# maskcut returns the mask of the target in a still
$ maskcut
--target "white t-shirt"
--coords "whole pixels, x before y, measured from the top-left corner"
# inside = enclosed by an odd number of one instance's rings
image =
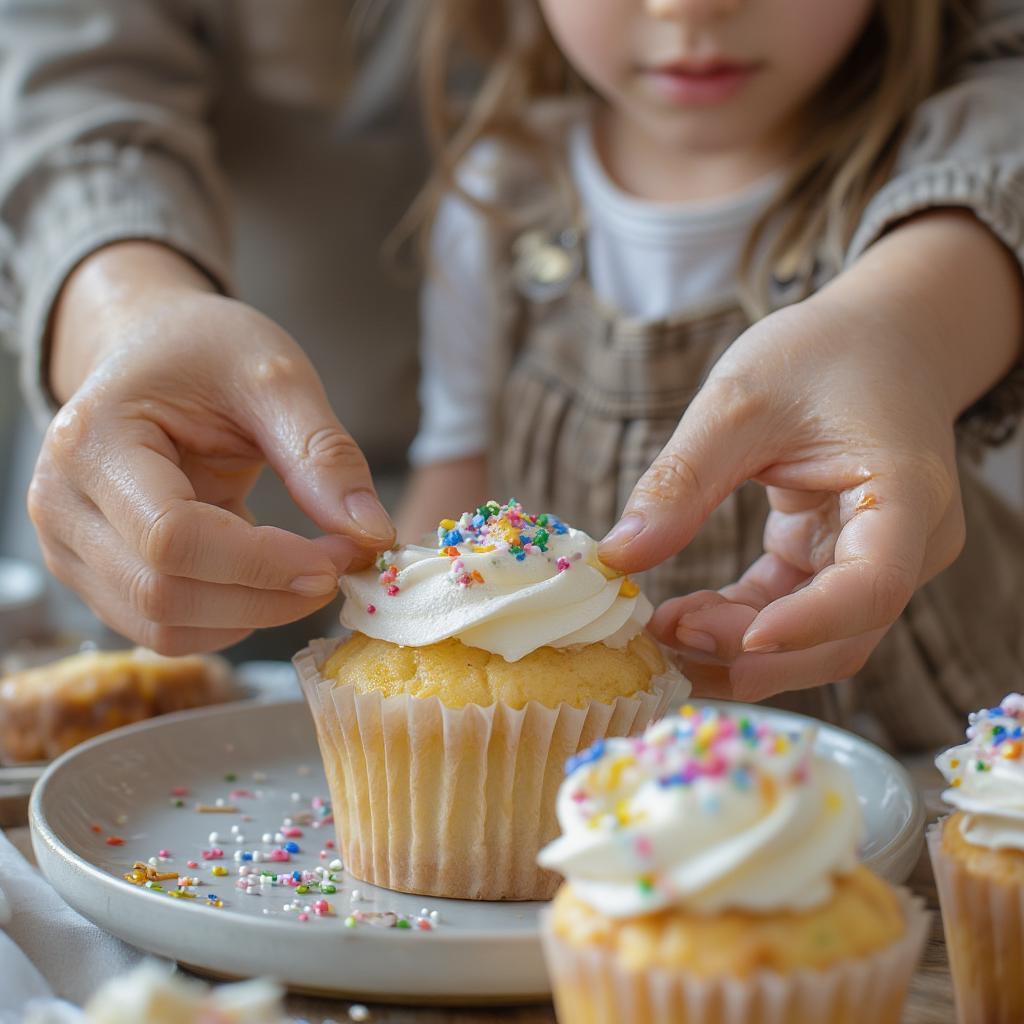
[[[627,317],[658,319],[735,297],[739,259],[750,228],[772,199],[782,176],[767,176],[741,192],[713,201],[686,203],[652,202],[625,193],[609,178],[595,150],[590,119],[583,116],[568,132],[569,165],[586,226],[585,245],[589,282],[599,300]],[[421,424],[409,453],[412,464],[422,465],[483,453],[488,449],[495,400],[493,375],[488,372],[501,340],[493,335],[497,321],[489,307],[493,292],[486,281],[491,265],[484,215],[457,196],[449,196],[440,206],[431,242],[432,269],[421,296]],[[494,143],[480,143],[462,171],[461,184],[470,194],[485,199],[491,196],[489,167],[502,156]]]

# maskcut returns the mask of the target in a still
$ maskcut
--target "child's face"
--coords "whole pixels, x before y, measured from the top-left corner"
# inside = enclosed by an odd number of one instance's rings
[[[797,123],[801,112],[842,60],[861,32],[876,0],[538,0],[549,27],[568,60],[614,109],[663,144],[682,150],[716,151],[762,142]]]

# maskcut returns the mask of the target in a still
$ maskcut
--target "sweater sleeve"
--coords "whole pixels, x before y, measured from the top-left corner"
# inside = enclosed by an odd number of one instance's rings
[[[67,276],[89,253],[116,240],[143,239],[165,242],[193,260],[222,287],[229,287],[229,254],[226,195],[215,162],[207,116],[212,90],[211,63],[193,13],[197,5],[169,0],[8,0],[0,5],[0,341],[20,355],[23,390],[33,413],[45,423],[55,408],[47,383],[47,337],[51,308]]]
[[[949,86],[926,101],[916,113],[898,156],[893,176],[871,200],[850,245],[847,260],[851,262],[896,223],[916,213],[939,207],[966,207],[1000,239],[1024,271],[1024,11],[1024,0],[989,0],[983,5],[980,19],[957,76]],[[960,436],[974,444],[997,445],[1011,436],[1024,410],[1024,362],[1019,362],[1002,381],[963,414],[959,427]]]

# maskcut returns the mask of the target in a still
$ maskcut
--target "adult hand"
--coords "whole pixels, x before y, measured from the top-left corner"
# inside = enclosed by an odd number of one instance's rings
[[[333,414],[315,371],[298,346],[283,330],[253,309],[217,294],[203,275],[175,252],[151,243],[119,243],[89,257],[66,284],[54,320],[50,381],[63,406],[47,432],[27,500],[51,572],[79,593],[100,618],[124,636],[166,654],[212,650],[235,643],[254,629],[301,619],[329,601],[336,591],[338,572],[367,563],[394,540],[392,524],[376,497],[365,458]],[[279,474],[298,506],[325,534],[315,540],[252,522],[244,501],[266,461]]]
[[[727,350],[686,412],[672,438],[633,491],[623,517],[599,548],[605,562],[626,572],[646,569],[684,548],[713,508],[748,478],[765,484],[771,508],[764,531],[764,553],[739,580],[717,592],[704,591],[667,601],[655,614],[651,628],[660,639],[678,648],[698,693],[750,700],[855,675],[917,588],[955,560],[963,545],[965,531],[955,456],[954,425],[958,415],[1001,379],[1020,357],[1024,320],[1024,284],[1018,263],[994,234],[968,212],[939,209],[902,222],[815,297],[775,313],[752,327]]]
[[[710,512],[746,479],[765,484],[771,510],[764,531],[764,552],[739,580],[718,591],[702,591],[669,600],[658,609],[650,626],[657,638],[678,649],[697,693],[749,701],[855,674],[919,585],[948,565],[962,548],[964,527],[954,455],[953,417],[934,401],[933,382],[907,359],[907,351],[868,316],[839,315],[829,302],[812,300],[778,312],[752,327],[727,351],[685,413],[671,440],[636,486],[622,519],[601,545],[601,557],[613,567],[634,572],[658,563],[686,546]]]

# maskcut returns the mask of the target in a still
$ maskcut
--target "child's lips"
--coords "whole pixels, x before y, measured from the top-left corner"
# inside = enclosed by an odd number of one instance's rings
[[[760,69],[758,63],[724,60],[677,62],[643,68],[642,73],[658,96],[672,103],[683,106],[711,106],[726,102],[738,94]]]

